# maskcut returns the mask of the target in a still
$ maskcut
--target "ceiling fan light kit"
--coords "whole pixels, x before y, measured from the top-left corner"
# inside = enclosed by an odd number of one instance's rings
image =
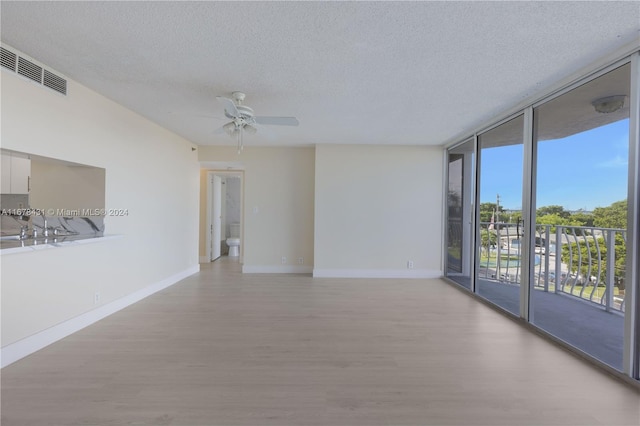
[[[252,108],[242,104],[246,96],[243,92],[236,91],[232,93],[233,100],[220,96],[216,97],[219,102],[223,104],[225,116],[232,120],[221,127],[230,137],[236,137],[238,153],[243,150],[243,133],[256,134],[261,125],[274,125],[297,126],[300,122],[294,117],[255,116]]]

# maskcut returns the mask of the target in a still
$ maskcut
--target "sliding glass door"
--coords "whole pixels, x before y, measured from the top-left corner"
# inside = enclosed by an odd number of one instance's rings
[[[640,379],[640,205],[640,51],[593,76],[560,91],[447,150],[447,195],[445,276],[500,308],[526,321],[581,353],[631,377]]]
[[[478,136],[478,202],[476,230],[476,255],[475,270],[477,294],[504,309],[516,315],[520,314],[520,285],[522,278],[522,242],[523,230],[521,219],[523,163],[523,116],[520,115]]]
[[[471,290],[472,253],[471,246],[472,233],[474,167],[474,140],[470,139],[448,151],[447,202],[447,231],[446,276],[466,288]]]
[[[623,370],[624,325],[626,282],[626,243],[630,236],[627,231],[630,67],[627,63],[534,109],[534,149],[536,153],[534,209],[536,216],[535,243],[535,272],[530,301],[530,319],[532,323],[580,350],[619,370]]]

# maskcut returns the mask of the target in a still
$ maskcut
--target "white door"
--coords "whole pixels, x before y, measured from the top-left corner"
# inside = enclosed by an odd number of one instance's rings
[[[222,211],[221,207],[222,201],[222,177],[214,175],[212,179],[212,218],[211,222],[212,226],[211,233],[211,260],[213,261],[221,256],[221,248],[222,232],[221,227]]]

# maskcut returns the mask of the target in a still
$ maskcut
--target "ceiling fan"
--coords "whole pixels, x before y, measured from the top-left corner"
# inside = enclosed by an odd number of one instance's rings
[[[243,149],[243,135],[245,131],[251,134],[255,134],[261,125],[272,125],[295,126],[299,125],[297,118],[293,117],[259,116],[255,116],[253,110],[249,107],[242,104],[246,95],[242,92],[236,91],[232,93],[233,100],[222,96],[216,96],[217,100],[224,106],[225,117],[233,120],[221,127],[229,136],[236,138],[237,141],[238,153]]]

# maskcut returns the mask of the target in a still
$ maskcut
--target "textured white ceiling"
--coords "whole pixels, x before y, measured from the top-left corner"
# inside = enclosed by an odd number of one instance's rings
[[[300,120],[300,127],[271,127],[274,138],[270,140],[260,134],[244,138],[247,145],[286,145],[326,143],[438,145],[478,126],[611,51],[639,37],[640,3],[636,2],[12,2],[0,2],[2,42],[200,145],[234,144],[228,136],[214,133],[225,121],[202,115],[224,117],[215,95],[229,96],[235,89],[247,93],[246,103],[259,115],[294,115]]]

